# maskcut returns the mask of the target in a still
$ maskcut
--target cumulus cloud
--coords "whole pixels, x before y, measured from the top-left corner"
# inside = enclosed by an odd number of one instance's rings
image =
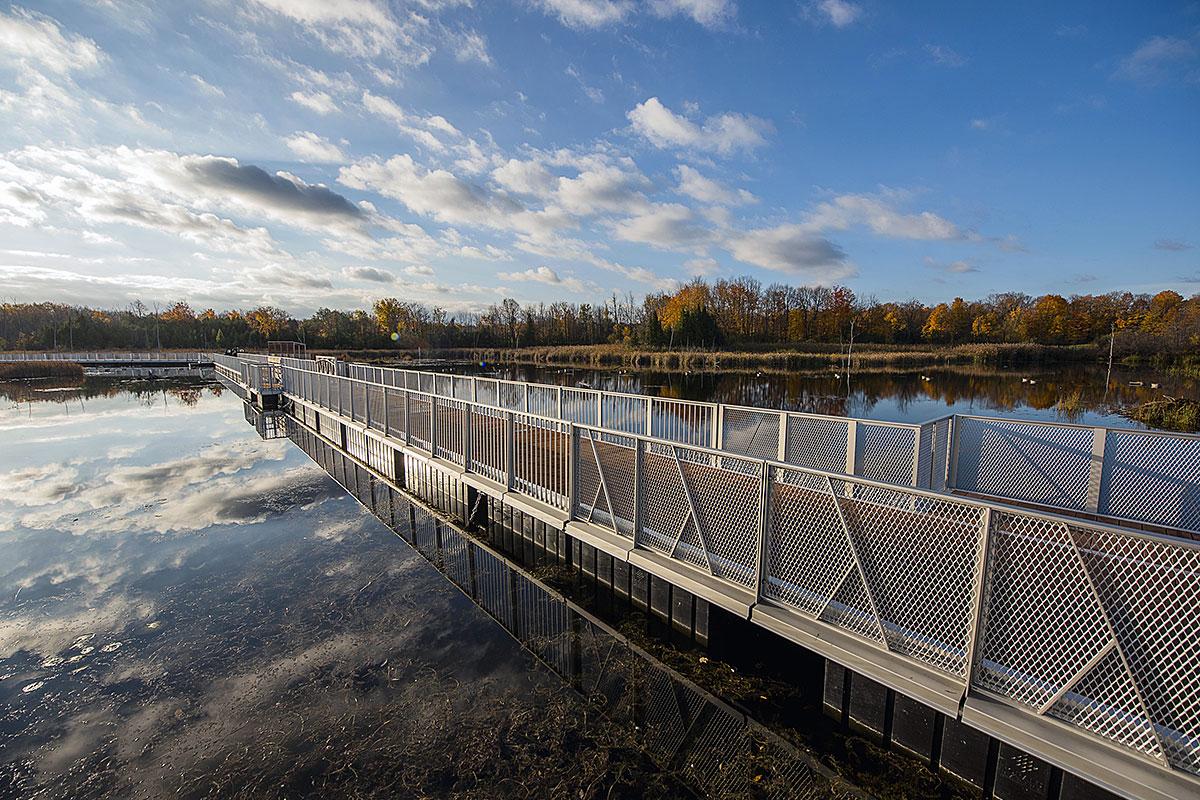
[[[678,192],[700,202],[715,205],[737,205],[757,202],[757,198],[751,193],[743,189],[733,190],[716,181],[705,176],[689,165],[681,164],[676,167],[676,173],[679,178]]]
[[[298,90],[291,93],[289,100],[322,116],[338,112],[338,107],[331,96],[325,91],[315,91],[307,92]]]
[[[952,222],[932,212],[927,211],[911,214],[897,210],[896,204],[906,199],[906,193],[886,189],[877,194],[844,194],[820,204],[805,218],[805,224],[814,230],[845,230],[858,225],[867,227],[874,233],[891,238],[922,240],[947,240],[960,238],[964,235]]]
[[[394,274],[388,271],[367,266],[360,266],[356,267],[349,267],[343,268],[342,273],[344,276],[352,280],[389,284],[395,282],[396,278]]]
[[[832,283],[856,274],[855,268],[848,263],[846,254],[839,246],[816,234],[807,226],[796,224],[786,224],[774,227],[753,230],[731,236],[727,244],[730,253],[740,261],[789,274],[813,283]]]
[[[665,149],[671,148],[704,151],[728,155],[736,151],[748,152],[766,144],[765,135],[772,130],[770,123],[757,117],[730,112],[708,117],[700,123],[670,110],[656,97],[651,97],[628,112],[627,116],[634,130],[657,147]]]
[[[0,61],[18,65],[33,65],[59,75],[92,70],[102,62],[104,54],[93,40],[82,36],[63,32],[56,20],[44,15],[14,6],[7,15],[0,10]]]
[[[386,3],[370,0],[252,0],[252,7],[291,21],[332,51],[345,55],[366,59],[383,57],[402,64],[420,64],[429,60],[434,48],[426,38],[427,20],[416,14],[398,18],[391,11]]]
[[[501,281],[524,282],[535,282],[555,286],[561,286],[572,291],[583,291],[584,287],[582,282],[574,278],[563,278],[554,270],[545,265],[523,271],[515,272],[500,272],[496,274]]]
[[[347,158],[341,149],[335,144],[312,132],[302,131],[296,133],[284,140],[290,150],[302,161],[314,163],[332,163],[345,162]]]
[[[614,228],[615,235],[621,240],[647,244],[657,248],[673,250],[679,249],[692,250],[699,248],[712,239],[712,232],[699,223],[693,211],[680,203],[657,204],[645,212],[617,223]]]
[[[573,214],[587,215],[599,212],[624,212],[649,206],[640,189],[649,185],[649,181],[639,172],[612,165],[602,165],[580,171],[575,178],[559,177],[556,198],[562,207]]]

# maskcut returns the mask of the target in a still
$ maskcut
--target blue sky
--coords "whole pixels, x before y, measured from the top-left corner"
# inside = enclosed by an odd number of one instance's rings
[[[710,279],[750,274],[765,283],[847,284],[861,296],[932,302],[999,292],[1200,291],[1200,3],[897,4],[863,0],[776,2],[740,0],[204,0],[188,3],[99,0],[0,6],[0,300],[162,305],[178,299],[217,309],[272,303],[301,314],[323,305],[350,309],[390,295],[469,312],[511,295],[522,302],[585,301],[668,289],[699,274]]]

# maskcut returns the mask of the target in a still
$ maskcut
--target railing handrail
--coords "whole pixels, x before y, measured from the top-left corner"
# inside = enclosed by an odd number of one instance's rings
[[[1006,424],[1012,424],[1033,425],[1047,427],[1095,430],[1100,429],[1125,434],[1139,434],[1153,436],[1193,439],[1200,439],[1200,433],[1110,425],[1101,423],[1097,424],[1075,423],[1013,417],[997,417],[985,415],[959,413],[950,416],[959,418]]]

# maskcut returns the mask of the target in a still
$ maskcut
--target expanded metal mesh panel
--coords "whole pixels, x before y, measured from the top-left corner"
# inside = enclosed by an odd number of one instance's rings
[[[429,397],[420,394],[410,393],[409,398],[409,435],[412,442],[427,450],[430,448],[432,424],[431,401]]]
[[[788,415],[787,446],[785,460],[789,463],[808,468],[835,473],[846,473],[849,421],[801,415]]]
[[[1200,651],[1200,550],[1182,542],[1073,525],[1023,514],[993,512],[992,554],[979,663],[972,680],[975,685],[1083,728],[1189,772],[1200,774],[1200,687],[1194,674]]]
[[[722,429],[722,449],[729,452],[756,458],[774,460],[779,458],[779,440],[781,417],[781,412],[759,411],[748,409],[727,407],[724,411]]]
[[[446,459],[460,465],[464,465],[465,449],[464,445],[467,435],[466,403],[446,398],[439,398],[436,404],[436,456]]]
[[[384,390],[382,386],[370,385],[367,388],[367,406],[369,410],[370,427],[380,430],[386,430],[387,414],[385,409]]]
[[[604,428],[621,432],[645,435],[647,429],[647,398],[641,396],[609,393],[602,393],[601,398],[601,421]]]
[[[1092,430],[1083,428],[958,417],[956,421],[958,432],[956,487],[962,490],[1070,509],[1082,510],[1086,507],[1092,450]]]
[[[871,480],[913,486],[916,454],[916,428],[880,425],[859,421],[857,425],[855,465],[855,474]]]
[[[563,388],[562,419],[584,425],[597,425],[599,421],[598,410],[597,393],[577,389]]]
[[[640,541],[669,556],[709,571],[712,575],[746,586],[754,585],[760,525],[761,474],[735,462],[746,460],[729,457],[717,458],[680,446],[646,443],[643,457],[642,488],[644,503]]]
[[[1192,531],[1200,531],[1200,438],[1117,431],[1108,431],[1104,452],[1104,475],[1101,487],[1100,513],[1116,517],[1139,520]]]
[[[853,481],[826,478],[779,468],[774,473],[764,595],[955,676],[966,678],[966,651],[972,627],[972,589],[983,522],[982,509],[972,505],[915,496],[903,491],[877,489],[864,499],[864,487]]]
[[[529,397],[529,413],[554,418],[558,418],[558,391],[555,387],[530,385],[528,389]]]
[[[497,409],[475,406],[471,414],[472,457],[470,470],[503,484],[506,480],[506,452],[507,444],[506,427],[507,413]]]
[[[934,423],[932,439],[932,457],[930,478],[927,488],[936,491],[945,491],[947,487],[947,482],[950,452],[950,447],[952,439],[953,418],[947,418]]]
[[[492,379],[478,378],[476,381],[476,402],[486,405],[493,406],[499,406],[498,380]]]
[[[506,382],[498,382],[498,390],[497,405],[506,409],[516,411],[524,411],[525,395],[524,384]]]
[[[579,432],[579,450],[576,463],[577,499],[576,518],[611,528],[617,533],[632,538],[634,516],[636,439],[584,429]]]
[[[567,494],[569,439],[564,423],[519,414],[514,417],[514,463],[513,467],[514,485],[517,489],[536,499],[559,508],[566,508]]]
[[[714,429],[717,406],[677,401],[663,398],[652,398],[651,403],[651,433],[652,437],[699,446],[712,446]]]
[[[465,400],[474,400],[472,395],[473,379],[465,376],[453,376],[453,396],[458,399]]]
[[[405,391],[388,388],[384,390],[387,394],[387,433],[403,437],[406,431],[405,416]]]
[[[352,385],[349,380],[340,379],[337,381],[338,389],[338,403],[335,409],[349,417],[352,403],[351,398]]]

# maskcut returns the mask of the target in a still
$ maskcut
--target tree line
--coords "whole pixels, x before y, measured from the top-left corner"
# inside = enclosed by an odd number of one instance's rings
[[[1076,295],[1001,293],[974,302],[960,298],[930,306],[916,300],[879,302],[875,297],[859,298],[849,287],[763,285],[751,277],[712,282],[695,280],[672,292],[650,294],[637,303],[631,294],[595,304],[559,302],[522,305],[509,297],[477,313],[451,314],[442,308],[388,297],[379,299],[368,309],[342,310],[323,308],[302,319],[269,305],[247,310],[195,310],[182,301],[158,309],[136,302],[120,310],[51,303],[0,303],[0,350],[208,348],[253,348],[275,339],[303,341],[313,349],[415,349],[620,344],[649,349],[782,346],[815,343],[945,344],[990,343],[1086,344],[1104,341],[1116,330],[1124,352],[1183,354],[1200,349],[1200,293],[1187,298],[1171,290],[1151,295],[1126,292]]]

